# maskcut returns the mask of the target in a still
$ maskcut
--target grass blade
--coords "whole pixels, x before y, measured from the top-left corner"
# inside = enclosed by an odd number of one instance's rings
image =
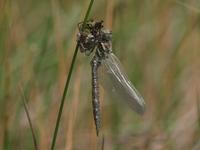
[[[26,101],[27,101],[27,99],[21,87],[19,87],[20,92],[22,97],[23,106],[25,110],[25,111],[28,121],[31,131],[34,145],[35,149],[36,150],[38,150],[38,147],[36,138],[36,134],[35,134],[33,126],[30,115]]]
[[[105,138],[103,134],[101,146],[101,150],[104,150],[105,140]]]
[[[54,150],[57,137],[58,130],[59,126],[62,113],[65,99],[68,89],[71,78],[72,73],[74,66],[78,51],[79,46],[78,45],[77,43],[73,56],[73,57],[69,71],[69,72],[66,82],[63,94],[60,105],[58,114],[55,128],[53,136],[53,139],[51,145],[51,150]],[[83,27],[85,27],[85,24],[88,19],[89,15],[90,12],[93,4],[94,0],[91,0],[85,16],[83,23]]]
[[[197,105],[197,115],[198,123],[198,127],[199,129],[197,130],[200,130],[200,99],[198,91],[198,89],[196,90],[197,98],[196,97]]]

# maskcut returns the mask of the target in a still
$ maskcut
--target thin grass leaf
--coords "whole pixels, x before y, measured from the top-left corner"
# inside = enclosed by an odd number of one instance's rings
[[[32,136],[33,141],[35,150],[38,150],[38,148],[36,136],[33,126],[30,115],[28,108],[27,102],[26,104],[27,99],[22,88],[21,87],[20,85],[19,88],[22,98],[23,105],[28,121],[29,125],[31,130]]]
[[[103,134],[101,146],[101,150],[104,150],[105,140],[105,138]]]
[[[198,127],[200,131],[200,99],[199,95],[198,90],[196,90],[197,98],[196,97],[197,105],[197,115],[198,119],[197,117],[198,121]]]
[[[60,105],[58,114],[55,128],[53,136],[53,139],[51,145],[51,150],[54,150],[57,137],[58,130],[59,126],[62,113],[64,105],[65,98],[68,90],[69,85],[71,78],[72,73],[75,63],[75,62],[77,55],[79,47],[79,45],[77,44],[74,52],[72,61],[70,67],[68,76],[66,82],[63,94],[61,101],[61,104]],[[83,23],[83,27],[85,27],[86,21],[88,20],[89,14],[91,10],[94,0],[91,0],[85,16]]]

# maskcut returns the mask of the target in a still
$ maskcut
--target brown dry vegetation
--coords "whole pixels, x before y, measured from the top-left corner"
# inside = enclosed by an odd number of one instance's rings
[[[200,150],[200,144],[200,20],[200,0],[142,0],[95,0],[91,15],[92,19],[105,20],[105,26],[113,31],[113,48],[115,53],[121,61],[131,80],[143,96],[146,102],[146,113],[142,117],[135,114],[127,106],[122,106],[114,100],[107,99],[106,91],[101,90],[101,97],[103,121],[103,132],[105,139],[104,150],[147,150]],[[89,1],[73,0],[75,1],[63,0],[40,1],[36,0],[16,0],[10,1],[0,0],[0,150],[28,150],[34,149],[30,128],[22,102],[22,96],[19,90],[19,85],[23,87],[32,121],[36,134],[39,150],[46,150],[50,147],[60,101],[76,42],[76,24],[83,19]],[[96,137],[92,114],[91,89],[90,58],[79,53],[77,59],[65,105],[56,145],[56,149],[69,150],[94,150],[100,148],[102,137]]]

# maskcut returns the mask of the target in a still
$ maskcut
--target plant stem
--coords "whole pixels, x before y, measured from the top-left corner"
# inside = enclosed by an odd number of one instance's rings
[[[75,49],[73,57],[69,71],[69,72],[66,82],[63,94],[61,101],[59,110],[58,114],[55,128],[53,136],[53,139],[51,145],[51,150],[54,150],[57,137],[57,135],[59,127],[60,122],[63,109],[65,99],[68,89],[71,78],[72,73],[74,66],[78,51],[79,46],[77,45],[79,44],[77,44]],[[87,20],[89,16],[89,14],[91,10],[94,0],[91,0],[85,16],[83,23],[83,27],[84,29]]]
[[[32,122],[28,108],[27,101],[27,99],[23,90],[20,85],[19,88],[19,89],[21,93],[22,99],[23,104],[25,111],[28,121],[31,131],[34,145],[35,150],[38,150],[37,140],[35,132],[33,126]]]

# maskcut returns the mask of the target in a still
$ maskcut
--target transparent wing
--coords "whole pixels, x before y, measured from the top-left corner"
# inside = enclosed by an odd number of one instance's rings
[[[100,70],[102,71],[101,74],[103,82],[102,82],[103,87],[110,96],[110,92],[114,93],[115,98],[119,99],[123,101],[126,101],[129,106],[135,111],[140,114],[143,114],[145,109],[145,103],[143,98],[142,97],[132,84],[128,78],[126,74],[123,70],[120,62],[116,56],[112,53],[111,53],[107,58],[102,61],[101,69]]]

